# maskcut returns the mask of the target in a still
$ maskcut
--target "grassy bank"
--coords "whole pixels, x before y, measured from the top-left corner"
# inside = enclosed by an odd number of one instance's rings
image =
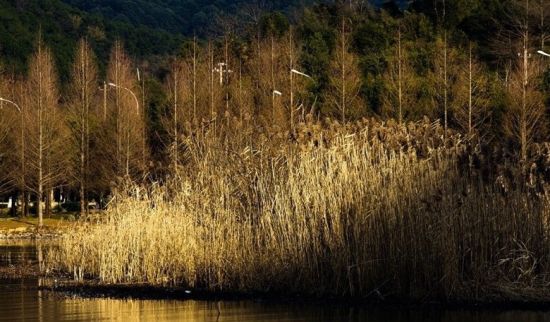
[[[26,217],[28,218],[0,218],[0,239],[11,239],[32,238],[51,237],[59,235],[68,230],[75,223],[61,217],[45,218],[43,227],[39,229],[38,224],[38,219],[36,218]]]
[[[49,253],[47,266],[53,271],[69,273],[77,280],[93,279],[102,284],[136,283],[154,286],[177,286],[220,292],[296,294],[309,296],[370,297],[382,299],[505,301],[550,299],[548,288],[550,281],[549,244],[550,193],[545,183],[538,180],[536,171],[528,175],[537,184],[520,184],[516,175],[504,175],[492,166],[484,166],[487,156],[480,155],[476,148],[451,134],[444,141],[441,126],[424,122],[402,126],[367,121],[351,126],[308,124],[302,126],[292,141],[283,135],[250,133],[239,136],[216,137],[210,132],[189,136],[183,164],[164,183],[145,186],[129,185],[119,190],[116,199],[98,222],[80,224],[64,236],[57,250]]]

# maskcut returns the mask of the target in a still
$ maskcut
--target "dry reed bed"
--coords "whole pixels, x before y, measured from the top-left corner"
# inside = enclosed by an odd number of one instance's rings
[[[120,193],[101,222],[82,225],[63,238],[58,249],[49,254],[48,265],[50,270],[69,272],[78,280],[94,278],[105,284],[142,283],[153,285],[176,285],[215,291],[266,292],[320,296],[372,296],[380,298],[488,300],[546,296],[549,247],[550,194],[503,190],[461,170],[456,163],[465,148],[455,136],[443,143],[439,125],[426,123],[401,126],[367,122],[340,130],[334,123],[325,130],[317,126],[301,126],[294,143],[268,136],[235,140],[206,135],[188,142],[186,165],[168,182],[143,188],[130,185]]]

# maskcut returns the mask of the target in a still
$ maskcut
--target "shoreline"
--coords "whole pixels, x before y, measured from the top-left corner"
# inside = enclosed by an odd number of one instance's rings
[[[86,299],[96,299],[100,298],[115,299],[150,300],[171,300],[220,301],[253,301],[280,304],[368,306],[378,309],[400,309],[413,310],[434,309],[457,310],[531,310],[550,311],[550,298],[537,300],[507,300],[501,299],[469,300],[433,300],[427,301],[392,298],[382,299],[377,296],[367,297],[316,296],[299,294],[283,294],[275,292],[248,292],[216,291],[197,289],[189,289],[182,287],[165,287],[140,284],[128,284],[108,285],[89,282],[80,283],[64,281],[51,286],[51,282],[43,284],[40,289],[53,292],[59,295],[72,298],[76,296]]]
[[[496,298],[490,298],[474,300],[419,300],[387,297],[383,299],[377,295],[366,297],[336,296],[319,296],[303,294],[283,294],[279,292],[250,292],[216,291],[201,289],[189,289],[181,286],[171,287],[155,286],[144,284],[101,284],[92,281],[76,282],[69,279],[61,274],[55,275],[45,275],[40,273],[37,263],[22,264],[0,267],[0,280],[17,280],[40,279],[37,289],[54,293],[56,296],[72,298],[77,297],[84,299],[120,299],[145,300],[206,301],[210,302],[223,301],[250,301],[280,304],[356,306],[369,307],[377,309],[426,310],[493,310],[497,311],[506,310],[527,310],[550,311],[550,298],[545,298],[525,300]]]
[[[5,232],[0,230],[0,242],[21,241],[49,241],[58,239],[63,236],[63,232],[57,231],[43,230],[41,231],[37,229],[35,230],[27,231],[9,231]]]
[[[156,286],[144,283],[116,284],[103,284],[94,279],[89,279],[82,282],[77,282],[72,279],[72,275],[54,271],[46,274],[40,272],[38,262],[34,260],[0,267],[0,280],[21,280],[36,279],[41,280],[36,289],[52,292],[61,297],[79,297],[85,299],[124,299],[147,300],[185,300],[208,301],[255,301],[285,304],[296,304],[370,306],[383,309],[394,308],[407,309],[484,310],[537,310],[550,311],[550,295],[542,289],[516,288],[515,293],[505,293],[503,284],[500,288],[495,287],[495,293],[484,298],[474,299],[411,299],[400,297],[384,296],[376,291],[371,292],[371,296],[361,297],[306,294],[302,293],[284,294],[280,292],[269,291],[263,292],[251,292],[197,289],[190,289],[180,286]],[[24,234],[10,234],[5,238],[0,237],[0,241],[5,243],[27,241],[31,242],[55,240],[63,235],[63,231],[44,228],[40,231],[36,228],[32,231],[28,231]]]

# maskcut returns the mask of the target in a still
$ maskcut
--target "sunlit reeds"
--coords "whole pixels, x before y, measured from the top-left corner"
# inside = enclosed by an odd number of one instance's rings
[[[495,181],[487,180],[461,165],[467,147],[458,136],[450,136],[444,141],[440,125],[423,122],[403,126],[365,121],[344,126],[334,123],[300,125],[294,139],[268,132],[249,137],[187,136],[185,162],[178,173],[165,182],[144,187],[130,185],[120,188],[106,214],[96,221],[83,224],[63,237],[57,251],[49,253],[49,269],[73,273],[76,280],[92,278],[104,283],[144,283],[154,285],[177,285],[214,291],[267,292],[290,294],[371,297],[469,299],[509,299],[528,291],[539,296],[545,296],[544,286],[549,282],[550,193],[543,189],[536,192],[521,188],[505,190]]]

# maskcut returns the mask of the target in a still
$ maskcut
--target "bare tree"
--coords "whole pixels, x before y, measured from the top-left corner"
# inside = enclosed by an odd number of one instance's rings
[[[444,135],[447,136],[448,122],[448,37],[447,30],[445,25],[446,19],[446,2],[447,1],[443,0],[443,27],[444,31],[443,40],[443,54],[444,58],[443,63],[443,94],[444,116]]]
[[[21,217],[27,217],[29,213],[29,199],[30,197],[28,187],[28,174],[26,156],[26,147],[28,139],[26,136],[27,132],[28,120],[26,116],[26,109],[29,108],[29,99],[26,88],[26,80],[17,78],[13,84],[13,96],[14,100],[19,107],[19,112],[16,131],[13,136],[16,143],[13,152],[14,164],[17,165],[12,173],[13,180],[16,182],[19,189],[19,195],[21,203]]]
[[[171,102],[171,106],[163,123],[171,139],[170,150],[170,156],[172,160],[173,173],[177,175],[180,161],[179,156],[180,147],[182,143],[181,137],[188,126],[187,130],[191,130],[191,121],[195,116],[196,112],[195,107],[196,102],[195,93],[196,79],[188,77],[196,67],[193,62],[191,66],[185,59],[175,59],[172,64],[171,71],[167,86]]]
[[[88,184],[90,172],[90,157],[91,125],[93,121],[93,107],[95,100],[97,89],[97,75],[94,55],[86,39],[84,39],[79,42],[73,67],[72,79],[69,94],[67,122],[71,133],[71,142],[74,153],[73,156],[73,173],[78,184],[80,201],[80,211],[81,217],[87,213],[88,195]]]
[[[510,105],[506,115],[505,130],[512,139],[520,145],[520,157],[522,161],[527,161],[529,146],[536,140],[537,136],[542,135],[546,127],[544,96],[540,91],[538,87],[542,69],[540,63],[536,61],[530,62],[520,57],[517,65],[511,76],[510,85],[508,90],[508,94],[510,101]]]
[[[537,17],[538,22],[537,27],[539,34],[540,44],[540,48],[544,50],[546,47],[547,43],[550,39],[550,23],[547,21],[550,17],[550,2],[547,0],[536,0],[534,11],[535,9]]]
[[[233,61],[232,79],[227,85],[227,89],[228,93],[231,98],[229,106],[229,116],[232,120],[231,125],[227,130],[236,132],[238,131],[242,133],[249,124],[250,117],[254,113],[253,108],[255,104],[254,100],[255,92],[250,89],[254,89],[252,75],[248,71],[247,66],[241,57],[245,57],[245,52],[246,48],[236,46]],[[264,99],[262,102],[261,108],[267,108],[269,104],[262,105],[268,102]]]
[[[145,134],[144,109],[141,105],[136,93],[139,93],[136,82],[137,78],[132,67],[132,62],[125,52],[121,43],[117,41],[112,50],[107,76],[108,78],[110,103],[107,108],[107,117],[105,127],[105,134],[102,141],[102,148],[104,152],[105,159],[112,161],[107,163],[106,175],[110,178],[117,177],[131,179],[141,179],[146,172],[148,153],[141,144]]]
[[[434,9],[438,19],[438,27],[441,32],[442,30],[441,62],[439,67],[440,69],[440,84],[438,84],[438,95],[441,98],[439,103],[442,105],[443,109],[444,136],[446,137],[448,128],[448,93],[449,88],[448,69],[448,33],[446,24],[447,18],[447,4],[446,0],[434,0]]]
[[[293,28],[290,28],[288,35],[288,41],[285,45],[285,51],[287,54],[288,60],[287,64],[288,86],[286,89],[289,99],[288,103],[289,127],[291,133],[295,133],[296,113],[301,110],[304,111],[305,107],[305,100],[300,99],[300,90],[304,88],[305,81],[306,81],[305,77],[296,77],[295,71],[300,69],[298,61],[298,57],[300,57],[300,53],[294,35]]]
[[[509,78],[507,89],[510,103],[505,116],[504,130],[512,140],[516,142],[520,148],[519,159],[524,163],[527,159],[530,145],[539,137],[545,134],[546,127],[544,97],[540,90],[540,83],[543,70],[539,55],[534,55],[540,44],[533,23],[538,16],[532,1],[528,0],[519,0],[514,2],[516,6],[513,9],[520,14],[512,17],[512,24],[509,30],[510,45],[504,53],[508,53],[509,57],[515,57],[515,63]]]
[[[295,111],[294,98],[294,81],[293,72],[295,69],[295,62],[296,58],[294,45],[295,46],[293,35],[293,30],[294,29],[290,28],[289,35],[288,53],[289,61],[289,88],[290,100],[289,104],[290,122],[290,130],[293,134],[294,130],[294,115]]]
[[[534,51],[531,46],[530,22],[529,15],[530,11],[529,0],[525,0],[525,14],[523,20],[520,24],[520,37],[518,41],[521,43],[521,53],[518,54],[518,59],[515,69],[512,74],[509,89],[510,106],[507,114],[505,128],[506,132],[520,145],[520,155],[521,161],[526,161],[528,153],[529,147],[537,137],[545,128],[545,112],[544,97],[539,89],[540,78],[542,71],[540,61],[534,59],[531,53]]]
[[[269,127],[277,126],[281,128],[288,128],[288,120],[284,106],[283,99],[289,95],[287,66],[286,47],[275,35],[271,35],[259,44],[259,48],[250,62],[248,67],[251,73],[252,81],[251,87],[255,89],[255,109],[250,112],[264,120],[265,124]]]
[[[210,111],[210,119],[216,119],[216,109],[217,93],[215,85],[214,68],[215,70],[214,54],[214,50],[213,46],[210,41],[208,44],[208,60],[209,64],[207,68],[208,72],[207,75],[210,75],[209,88]]]
[[[38,212],[39,226],[43,226],[43,210],[42,201],[52,195],[51,190],[63,175],[63,136],[62,117],[58,105],[58,97],[57,77],[54,66],[51,52],[45,47],[40,38],[38,42],[37,51],[31,59],[27,84],[28,106],[24,110],[27,121],[27,129],[26,160],[30,175],[30,179],[27,183],[29,189],[35,192]]]
[[[453,102],[453,114],[457,123],[470,138],[490,116],[491,112],[489,109],[491,99],[489,89],[490,85],[486,70],[475,58],[473,52],[472,44],[470,43],[469,48],[468,61],[464,64],[465,66],[460,70],[457,82],[454,84],[453,91],[455,98]]]
[[[384,75],[386,90],[383,100],[384,110],[393,112],[396,116],[400,125],[403,121],[408,109],[412,108],[414,101],[415,82],[414,75],[407,51],[407,46],[403,38],[404,31],[401,25],[398,27],[393,55],[389,55],[388,68]]]
[[[359,116],[362,103],[359,95],[362,84],[362,80],[359,71],[358,60],[356,56],[350,52],[350,37],[345,18],[342,18],[338,41],[335,53],[335,58],[332,60],[330,68],[330,89],[327,90],[327,101],[336,108],[341,120],[344,124],[349,116]]]
[[[192,68],[192,89],[193,111],[193,125],[196,126],[197,120],[197,70],[198,60],[197,45],[197,41],[196,36],[194,36],[193,41],[193,45]]]

